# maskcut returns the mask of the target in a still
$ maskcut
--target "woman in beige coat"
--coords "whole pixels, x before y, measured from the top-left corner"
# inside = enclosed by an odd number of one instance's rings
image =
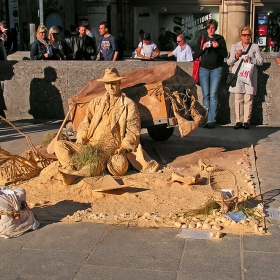
[[[237,80],[236,87],[230,87],[229,91],[235,94],[235,104],[236,124],[233,129],[238,129],[242,127],[248,130],[252,111],[253,102],[253,98],[257,91],[257,67],[254,67],[253,70],[252,81],[252,85],[246,84]],[[232,66],[232,72],[235,73],[242,58],[245,62],[249,62],[256,66],[257,65],[263,65],[263,59],[258,45],[253,42],[248,52],[245,56],[246,51],[248,50],[251,40],[252,31],[249,26],[245,26],[239,30],[240,41],[232,45],[229,59],[227,60],[227,64]]]

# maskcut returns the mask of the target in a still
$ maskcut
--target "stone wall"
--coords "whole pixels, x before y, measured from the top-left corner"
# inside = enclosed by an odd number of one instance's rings
[[[17,60],[1,61],[0,74],[0,80],[5,80],[4,87],[4,97],[7,109],[6,114],[10,120],[40,118],[40,111],[32,112],[32,102],[41,102],[44,110],[48,110],[53,113],[52,118],[61,118],[68,109],[67,99],[81,90],[87,83],[91,79],[103,76],[104,70],[108,67],[116,67],[120,73],[131,71],[137,69],[144,68],[160,64],[168,63],[168,61],[136,61],[132,59],[124,61],[113,62],[95,61],[39,61],[19,60],[26,56],[22,53],[9,58]],[[279,112],[280,108],[280,75],[275,59],[275,53],[268,53],[263,55],[265,56],[265,62],[263,66],[259,67],[258,92],[255,98],[251,123],[261,125],[280,126],[280,116]],[[225,62],[223,76],[219,91],[219,105],[217,115],[217,122],[221,124],[235,123],[234,108],[234,95],[229,93],[228,88],[225,84],[226,75],[229,69]],[[184,71],[191,75],[193,66],[192,63],[177,63]],[[198,85],[197,89],[199,101],[202,99],[201,90]]]

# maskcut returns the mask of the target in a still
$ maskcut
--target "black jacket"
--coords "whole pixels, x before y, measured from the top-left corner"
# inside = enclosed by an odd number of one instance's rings
[[[200,56],[201,56],[201,59],[200,66],[209,70],[212,70],[223,66],[224,60],[224,58],[226,58],[228,54],[226,44],[224,37],[218,34],[215,34],[214,38],[208,38],[207,34],[206,36],[205,34],[203,39],[204,39],[202,44],[203,44],[210,40],[211,41],[217,41],[220,47],[216,48],[210,47],[203,51],[201,47],[201,42],[202,36],[200,36],[198,40],[193,54],[193,58],[194,60]]]
[[[44,56],[45,53],[47,53],[47,49],[45,45],[38,40],[36,40],[31,44],[30,49],[30,56],[31,60],[40,60],[47,59]]]
[[[77,34],[72,33],[67,37],[65,38],[65,42],[67,45],[67,52],[65,52],[65,53],[67,60],[75,60],[76,54],[76,53],[78,50],[78,44],[77,42],[78,38]]]
[[[80,37],[78,36],[77,40],[78,50],[76,53],[75,58],[77,60],[91,60],[91,57],[96,55],[97,51],[95,42],[93,38],[87,35],[86,36]]]
[[[4,45],[7,56],[11,51],[12,49],[13,40],[13,36],[10,30],[6,29],[1,33],[5,33],[7,37],[6,41],[4,41]]]

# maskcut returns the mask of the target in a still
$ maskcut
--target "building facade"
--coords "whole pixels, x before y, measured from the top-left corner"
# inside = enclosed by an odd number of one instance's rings
[[[217,32],[225,37],[229,50],[232,43],[239,41],[238,28],[249,24],[253,30],[253,41],[258,43],[263,51],[278,51],[280,43],[280,5],[279,0],[251,0],[246,1],[240,0],[150,0],[0,0],[1,4],[0,9],[1,20],[7,20],[10,24],[10,28],[15,28],[18,33],[19,50],[27,49],[30,38],[30,24],[34,23],[37,28],[41,21],[49,28],[54,25],[60,25],[65,30],[69,29],[70,24],[78,25],[84,20],[88,21],[92,31],[98,39],[99,35],[98,30],[100,21],[108,21],[110,28],[110,33],[117,37],[118,29],[124,29],[129,49],[133,49],[138,45],[140,29],[150,33],[154,42],[158,44],[159,28],[163,27],[168,31],[174,32],[175,27],[187,36],[189,45],[193,46],[204,29],[207,19],[215,19],[220,23]]]

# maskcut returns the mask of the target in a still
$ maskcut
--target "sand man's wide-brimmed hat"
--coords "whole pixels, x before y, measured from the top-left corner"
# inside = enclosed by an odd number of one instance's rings
[[[104,77],[100,79],[97,79],[97,81],[108,82],[112,82],[120,80],[124,78],[120,76],[117,69],[115,68],[107,68],[105,71]]]

